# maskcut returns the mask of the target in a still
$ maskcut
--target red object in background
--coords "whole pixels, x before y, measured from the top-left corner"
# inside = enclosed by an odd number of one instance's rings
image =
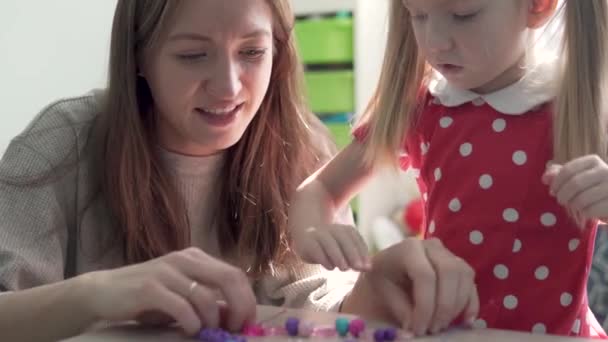
[[[418,235],[422,234],[423,230],[424,208],[424,202],[420,197],[408,203],[404,211],[403,221],[410,230],[412,235]]]

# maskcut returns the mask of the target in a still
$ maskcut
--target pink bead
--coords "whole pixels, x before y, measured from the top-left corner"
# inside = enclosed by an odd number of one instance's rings
[[[247,324],[243,327],[242,331],[242,334],[246,336],[253,337],[257,337],[264,336],[264,329],[262,326],[255,324]]]
[[[264,335],[262,336],[282,336],[287,335],[287,331],[282,327],[268,327],[264,328]]]
[[[308,322],[304,321],[300,323],[299,328],[298,335],[301,337],[310,337],[312,334],[314,329],[314,325],[310,322]]]
[[[316,337],[329,338],[338,336],[334,326],[318,326],[313,329],[313,332],[311,336]]]
[[[350,322],[349,327],[349,332],[355,337],[359,337],[359,336],[365,329],[365,323],[363,320],[359,319],[355,319]]]

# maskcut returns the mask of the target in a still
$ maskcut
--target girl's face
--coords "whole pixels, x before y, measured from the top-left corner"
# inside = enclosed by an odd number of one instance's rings
[[[419,48],[432,67],[443,75],[452,85],[464,89],[469,89],[482,93],[493,92],[514,82],[523,75],[522,64],[528,42],[528,16],[530,4],[528,0],[403,0],[412,17],[412,24]]]
[[[265,0],[232,0],[228,1],[206,0],[181,0],[179,9],[172,20],[169,31],[157,49],[148,52],[141,68],[143,77],[147,80],[152,93],[157,119],[157,129],[161,145],[168,150],[187,155],[210,155],[226,149],[237,143],[256,114],[268,89],[273,62],[273,15]]]

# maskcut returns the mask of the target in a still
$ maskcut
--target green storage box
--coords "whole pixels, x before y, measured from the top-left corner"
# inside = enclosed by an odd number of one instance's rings
[[[334,18],[306,19],[298,20],[295,26],[295,33],[300,56],[305,64],[353,63],[353,22],[352,17],[336,17]]]
[[[351,126],[347,123],[335,123],[331,122],[329,123],[325,123],[329,130],[332,135],[332,137],[336,143],[339,149],[346,147],[350,143],[352,139],[351,134]]]
[[[310,71],[305,73],[305,81],[309,104],[313,112],[320,114],[329,113],[351,113],[355,111],[354,88],[354,75],[352,70],[334,70],[332,71]]]

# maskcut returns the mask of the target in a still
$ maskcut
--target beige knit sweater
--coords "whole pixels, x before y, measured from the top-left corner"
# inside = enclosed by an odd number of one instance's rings
[[[44,184],[24,187],[0,181],[0,291],[15,291],[64,280],[65,266],[74,261],[76,274],[124,266],[122,243],[116,240],[116,227],[112,226],[106,206],[96,196],[98,188],[94,181],[95,170],[93,165],[91,148],[86,142],[99,110],[99,90],[83,96],[58,101],[45,108],[20,135],[13,139],[0,163],[0,180],[29,180],[54,167],[75,161],[76,167],[66,168],[65,174]],[[252,283],[259,304],[280,305],[318,310],[336,310],[343,297],[350,291],[356,279],[356,273],[328,272],[318,265],[302,265],[294,272],[278,269],[274,273]],[[194,245],[215,256],[219,256],[218,244],[214,237],[208,202],[215,198],[210,186],[219,175],[222,155],[207,157],[187,157],[159,149],[163,160],[171,171],[187,204],[189,218],[192,225],[192,240]],[[67,254],[68,238],[77,246],[72,261]],[[346,211],[336,220],[344,223],[352,223],[352,215]]]

